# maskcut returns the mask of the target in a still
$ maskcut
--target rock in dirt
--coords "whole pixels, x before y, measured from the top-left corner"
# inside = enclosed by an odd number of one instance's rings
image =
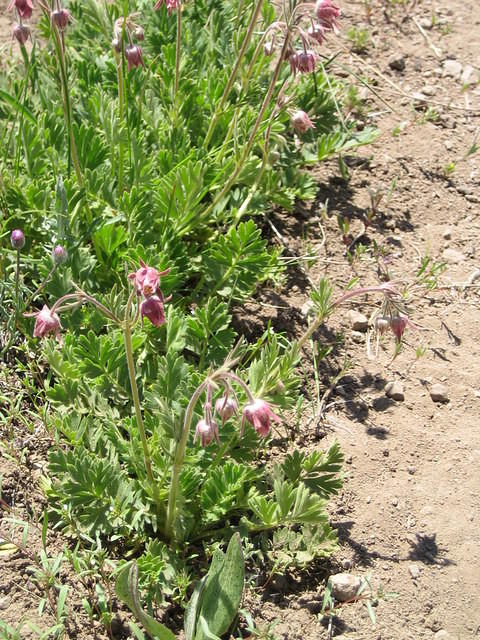
[[[458,250],[452,248],[448,248],[443,251],[442,257],[444,261],[450,264],[455,264],[460,263],[466,260],[466,256]]]
[[[418,579],[420,575],[420,570],[418,566],[416,565],[410,565],[408,570],[411,576],[414,580]]]
[[[461,63],[456,60],[450,59],[446,59],[443,64],[443,75],[446,76],[452,77],[456,79],[460,78],[463,68]]]
[[[400,381],[391,381],[386,384],[385,388],[385,392],[386,396],[396,401],[402,401],[405,399],[403,386]]]
[[[357,311],[352,309],[347,312],[347,317],[351,325],[353,330],[361,332],[366,331],[368,327],[368,318],[363,314]]]
[[[9,596],[5,596],[0,598],[0,610],[5,610],[9,608],[10,604],[10,598]]]
[[[333,597],[337,600],[343,602],[355,598],[358,590],[362,582],[362,577],[356,576],[346,573],[341,573],[330,576],[329,581],[331,584]]]
[[[446,386],[440,383],[436,383],[431,387],[429,392],[432,400],[439,403],[445,403],[449,401],[448,390]]]
[[[388,58],[388,63],[389,67],[393,70],[400,71],[404,71],[406,64],[405,57],[402,53],[397,53]]]
[[[451,636],[450,635],[446,630],[442,629],[440,629],[440,630],[436,632],[434,636],[434,640],[450,640]]]
[[[435,86],[428,84],[427,84],[421,89],[421,93],[422,93],[426,96],[431,96],[435,95],[436,91],[437,90]]]

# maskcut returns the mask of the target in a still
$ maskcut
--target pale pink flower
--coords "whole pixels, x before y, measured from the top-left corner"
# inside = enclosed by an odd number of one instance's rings
[[[325,32],[325,28],[319,24],[315,24],[308,29],[308,36],[313,40],[320,45],[324,42],[326,36]]]
[[[317,0],[315,7],[315,14],[318,20],[322,27],[326,29],[331,30],[337,25],[337,20],[341,13],[339,8],[332,4],[332,0]]]
[[[315,62],[316,58],[314,52],[310,50],[305,51],[296,52],[291,55],[288,59],[292,70],[295,75],[297,71],[303,73],[312,73],[315,69]]]
[[[51,12],[51,20],[53,24],[55,24],[60,31],[64,31],[67,27],[69,23],[73,20],[70,13],[67,9],[61,8],[63,9],[56,10]]]
[[[53,248],[52,255],[53,259],[56,264],[62,264],[67,260],[68,256],[66,249],[61,245],[58,245]]]
[[[408,323],[409,325],[408,317],[404,315],[393,315],[390,319],[390,327],[399,342],[401,341],[404,332]]]
[[[156,11],[160,9],[164,3],[166,7],[169,15],[175,10],[179,9],[180,5],[180,0],[158,0],[154,6],[154,10]]]
[[[135,272],[129,274],[128,278],[134,281],[137,290],[147,297],[154,294],[158,291],[160,284],[160,277],[169,273],[170,268],[160,272],[156,269],[148,266],[140,259],[140,268]]]
[[[60,332],[61,326],[59,316],[51,311],[47,305],[44,305],[41,311],[31,314],[23,314],[27,317],[36,317],[33,334],[33,337],[37,337],[42,338],[51,333],[55,333],[57,340],[61,341],[61,336]]]
[[[197,423],[195,432],[194,441],[195,442],[199,439],[202,447],[208,446],[214,438],[218,443],[218,426],[214,420],[207,421],[202,419]]]
[[[269,405],[266,401],[259,399],[255,399],[254,401],[244,407],[242,415],[242,431],[245,420],[252,424],[259,436],[264,437],[268,436],[270,429],[270,424],[271,420],[280,421],[280,419],[271,409]]]
[[[305,111],[301,110],[297,110],[291,117],[291,121],[293,126],[298,133],[304,133],[308,130],[315,127],[314,125]]]
[[[237,403],[233,397],[224,396],[218,399],[215,404],[215,410],[218,415],[222,418],[222,427],[226,421],[238,412],[238,407]]]

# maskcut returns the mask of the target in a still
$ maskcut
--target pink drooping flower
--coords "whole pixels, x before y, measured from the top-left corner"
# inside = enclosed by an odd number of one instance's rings
[[[47,305],[44,305],[41,311],[31,314],[23,314],[28,317],[36,317],[33,334],[33,337],[37,337],[42,338],[51,333],[55,333],[57,340],[61,341],[61,336],[60,332],[61,326],[59,317],[56,313],[51,311]]]
[[[154,10],[156,11],[160,9],[164,3],[166,7],[169,15],[175,10],[178,10],[180,6],[180,0],[158,0],[154,6]]]
[[[297,133],[305,133],[308,129],[314,128],[314,125],[305,111],[301,110],[297,110],[291,117],[291,122]]]
[[[14,230],[13,230],[10,237],[10,241],[13,248],[19,250],[23,248],[25,244],[25,237],[23,231],[20,229],[16,229]]]
[[[242,413],[242,430],[246,419],[252,425],[260,437],[264,437],[268,436],[270,429],[270,424],[271,420],[280,421],[280,419],[271,409],[269,405],[266,401],[259,399],[255,399],[253,402],[245,406]]]
[[[30,35],[30,29],[27,25],[21,24],[15,24],[12,30],[12,36],[22,45],[24,45],[28,39]]]
[[[147,266],[143,260],[140,260],[140,268],[136,271],[129,274],[128,278],[133,281],[138,291],[147,297],[158,292],[160,285],[160,278],[169,273],[170,268],[160,272],[155,268]]]
[[[382,335],[386,332],[390,324],[390,320],[388,318],[381,316],[376,319],[375,324],[377,331]]]
[[[215,411],[222,419],[222,427],[228,419],[238,412],[238,407],[237,403],[234,398],[228,396],[224,396],[218,399],[215,404]]]
[[[154,294],[156,295],[151,295],[145,298],[140,305],[140,313],[142,321],[144,317],[148,318],[154,326],[158,327],[163,325],[166,321],[164,311],[163,296]]]
[[[56,245],[53,250],[52,253],[52,257],[55,263],[59,265],[64,263],[67,260],[68,256],[66,249],[61,245]]]
[[[208,446],[214,438],[218,443],[218,427],[215,421],[211,420],[207,422],[205,419],[202,419],[197,423],[195,432],[194,441],[195,442],[199,439],[202,447]]]
[[[9,10],[16,8],[19,15],[22,19],[29,19],[32,15],[33,9],[33,5],[32,0],[11,0],[7,8]]]
[[[308,30],[308,35],[312,40],[320,45],[324,42],[326,36],[325,29],[322,25],[316,24],[311,26]]]
[[[315,69],[315,60],[316,58],[314,52],[310,50],[305,51],[296,52],[290,55],[288,59],[292,70],[295,75],[297,71],[303,73],[312,73]]]
[[[64,31],[67,27],[69,23],[73,20],[71,14],[67,9],[62,8],[51,12],[51,20],[53,24],[55,24],[60,31]]]
[[[339,8],[332,4],[332,0],[317,0],[315,7],[315,14],[319,22],[324,29],[331,30],[337,26],[337,21],[341,13]]]
[[[390,327],[399,342],[401,341],[404,332],[406,327],[409,322],[408,317],[404,315],[393,315],[390,319]]]
[[[133,68],[141,66],[146,67],[143,60],[142,49],[139,45],[130,45],[125,48],[125,57],[127,61],[129,71]]]

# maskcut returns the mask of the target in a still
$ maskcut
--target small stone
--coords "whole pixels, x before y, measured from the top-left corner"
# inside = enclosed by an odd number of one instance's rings
[[[456,60],[449,59],[444,61],[443,66],[443,75],[446,76],[452,77],[456,79],[460,78],[463,68],[461,63]]]
[[[391,503],[393,506],[397,507],[399,502],[397,497],[393,497],[395,498],[392,498]]]
[[[466,256],[458,250],[452,248],[448,248],[443,251],[442,257],[444,261],[450,264],[455,264],[460,263],[466,260]]]
[[[420,570],[418,566],[416,565],[410,565],[408,570],[411,576],[414,580],[418,579],[420,575]]]
[[[442,237],[446,240],[450,240],[451,238],[451,228],[447,226],[448,227],[445,227],[442,233]]]
[[[461,75],[461,83],[464,85],[472,83],[472,84],[476,82],[475,71],[475,70],[471,65],[467,64],[463,70],[462,74]]]
[[[444,144],[445,148],[450,151],[453,147],[453,142],[450,140],[445,140],[443,144]]]
[[[422,88],[421,92],[425,95],[427,96],[431,96],[435,95],[436,91],[437,90],[435,86],[427,84]]]
[[[419,20],[419,23],[422,28],[426,30],[431,30],[433,27],[433,23],[431,19],[427,18],[423,18]]]
[[[314,308],[314,304],[312,300],[309,300],[303,304],[301,308],[301,314],[305,317],[313,316],[315,315]]]
[[[431,387],[429,391],[431,398],[434,402],[444,403],[449,402],[448,390],[446,386],[440,383],[436,383]]]
[[[363,332],[367,330],[368,326],[368,318],[363,314],[353,309],[352,309],[347,312],[347,317],[352,327],[353,331]]]
[[[440,630],[436,632],[434,636],[434,640],[449,640],[451,637],[449,633],[445,630],[444,629],[440,629]]]
[[[346,573],[341,573],[330,576],[329,580],[331,585],[333,597],[341,602],[354,599],[362,583],[362,577],[356,576]]]
[[[391,381],[386,384],[385,388],[385,392],[386,396],[396,401],[402,401],[405,399],[403,386],[400,381]]]
[[[351,560],[347,559],[343,559],[341,562],[342,568],[346,570],[347,570],[351,569],[352,565],[352,564]]]
[[[9,596],[5,596],[1,598],[0,599],[0,610],[7,610],[10,605],[10,598]]]
[[[416,467],[414,466],[409,466],[408,468],[408,472],[410,475],[414,475],[416,472]]]
[[[404,54],[396,53],[389,58],[388,63],[389,67],[393,70],[400,71],[400,72],[404,71],[405,67],[405,58]]]

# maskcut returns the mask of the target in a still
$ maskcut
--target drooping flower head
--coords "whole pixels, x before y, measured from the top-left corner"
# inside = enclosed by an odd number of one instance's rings
[[[211,419],[208,423],[205,419],[202,419],[197,423],[195,432],[194,441],[195,442],[199,439],[202,447],[208,446],[214,438],[218,443],[218,427],[215,421]]]
[[[14,229],[16,230],[13,230],[10,237],[10,241],[13,248],[19,250],[23,248],[25,244],[25,237],[23,232],[19,229]]]
[[[295,129],[297,133],[304,133],[308,130],[315,127],[314,125],[305,111],[301,110],[298,110],[292,114],[291,119],[292,124]]]
[[[11,0],[7,8],[9,10],[16,9],[19,16],[23,19],[28,19],[32,16],[33,10],[33,5],[32,0]]]
[[[316,24],[309,27],[308,31],[307,31],[309,38],[320,45],[324,42],[326,36],[325,29],[322,25]]]
[[[154,8],[155,12],[156,11],[160,9],[164,3],[166,7],[169,15],[174,11],[179,9],[180,5],[180,0],[159,0],[155,3]]]
[[[392,315],[390,319],[390,327],[398,341],[400,342],[406,327],[409,322],[407,316],[403,315],[397,315]]]
[[[60,31],[64,31],[68,25],[73,19],[70,13],[67,9],[61,8],[51,12],[51,20],[53,24],[55,24]]]
[[[162,295],[150,295],[144,299],[140,305],[140,312],[142,323],[143,324],[144,317],[148,318],[154,326],[158,327],[163,325],[166,321],[165,317],[163,299]]]
[[[255,399],[254,401],[244,407],[242,414],[242,430],[246,419],[252,425],[259,436],[264,437],[268,436],[270,429],[270,424],[271,420],[280,421],[280,419],[271,409],[269,405],[266,401],[259,399]]]
[[[222,419],[222,427],[226,421],[234,415],[238,413],[238,405],[234,398],[226,395],[217,400],[215,404],[215,411]]]
[[[137,291],[141,293],[146,297],[153,295],[159,291],[160,285],[160,278],[169,273],[170,268],[160,272],[155,268],[147,266],[143,260],[140,260],[140,268],[136,271],[128,275],[128,278],[133,281],[137,289]]]
[[[128,64],[128,69],[129,71],[133,68],[141,66],[146,67],[143,60],[142,49],[139,45],[130,45],[125,48],[125,58]]]
[[[21,24],[15,24],[12,29],[12,35],[22,46],[26,43],[30,35],[30,29],[27,25]]]
[[[316,57],[314,52],[310,50],[305,51],[298,51],[289,56],[288,60],[290,64],[291,69],[294,74],[298,71],[302,73],[312,73],[315,69],[315,63]]]
[[[33,334],[33,337],[37,337],[42,338],[51,333],[55,333],[57,340],[61,341],[61,335],[60,333],[61,325],[59,317],[56,313],[51,311],[47,305],[44,305],[41,311],[31,314],[23,314],[27,317],[36,317]]]
[[[337,21],[341,13],[339,8],[332,4],[332,0],[317,0],[315,7],[315,14],[319,22],[324,29],[331,30],[337,26]]]

